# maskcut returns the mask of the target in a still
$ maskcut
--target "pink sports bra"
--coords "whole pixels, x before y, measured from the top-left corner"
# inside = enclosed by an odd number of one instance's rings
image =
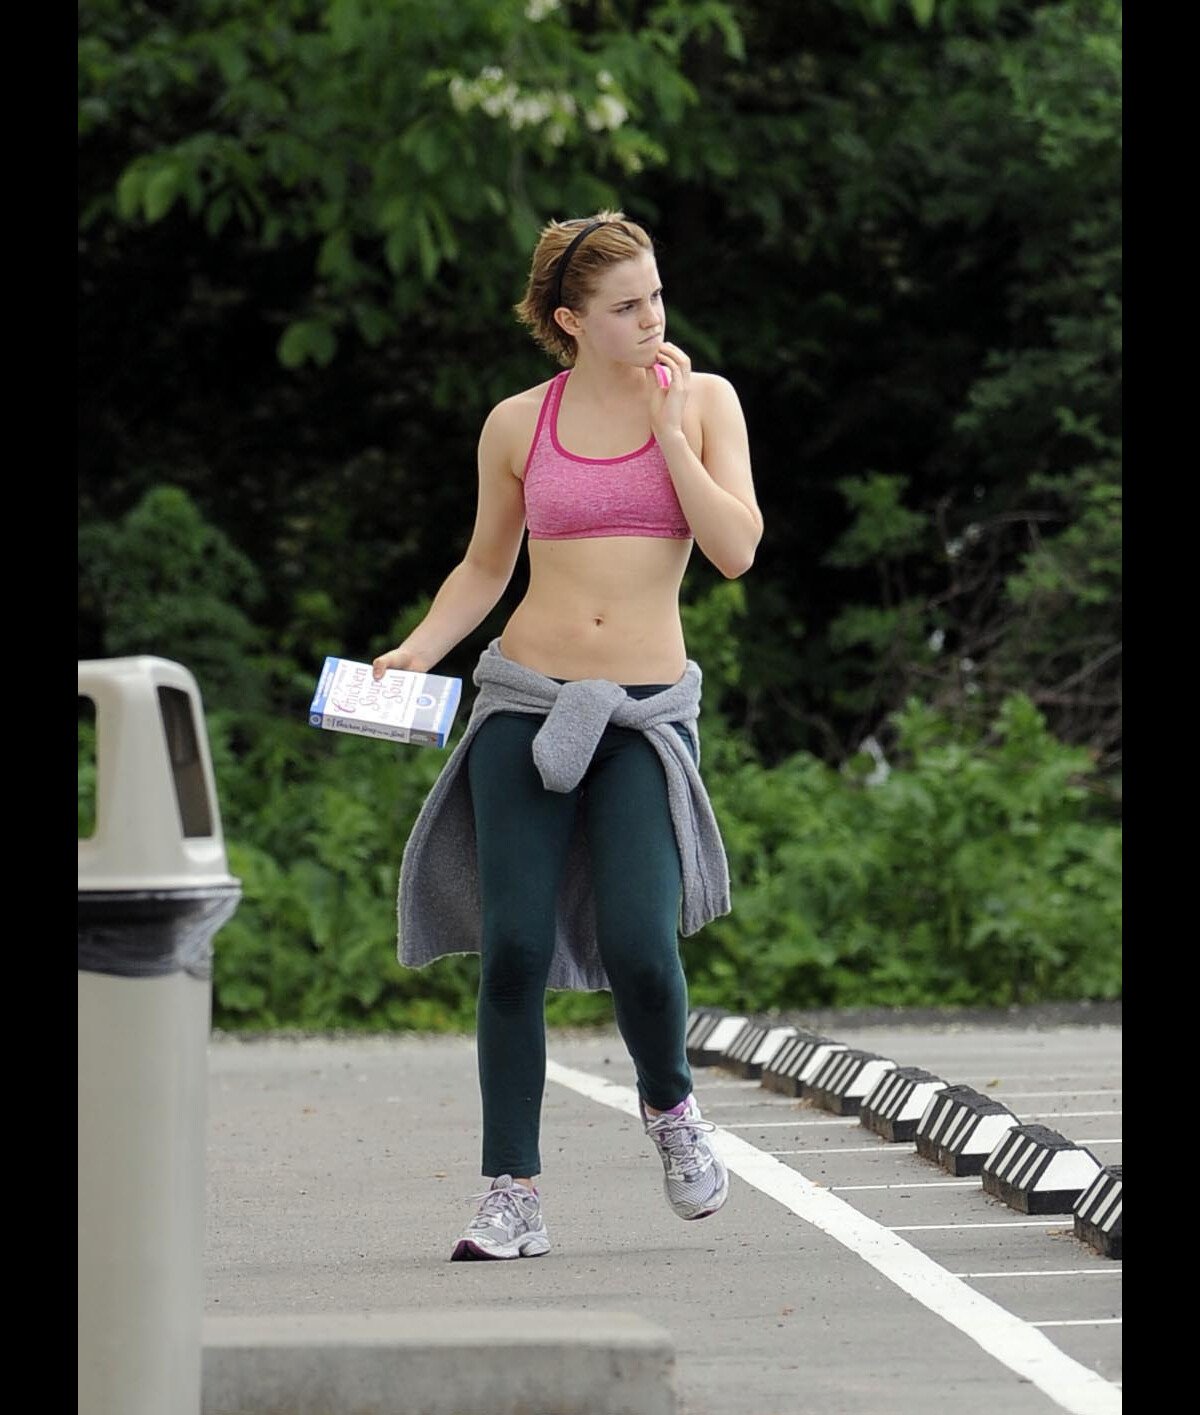
[[[544,399],[524,472],[525,509],[530,539],[571,539],[610,536],[689,538],[692,534],[678,500],[663,454],[653,435],[645,445],[634,452],[616,458],[584,458],[566,451],[558,441],[556,420],[569,369],[554,377]]]

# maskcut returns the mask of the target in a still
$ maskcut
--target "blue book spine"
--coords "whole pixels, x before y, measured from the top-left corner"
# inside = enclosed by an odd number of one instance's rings
[[[314,698],[310,707],[310,723],[314,726],[321,726],[326,705],[340,658],[333,656],[326,656]]]

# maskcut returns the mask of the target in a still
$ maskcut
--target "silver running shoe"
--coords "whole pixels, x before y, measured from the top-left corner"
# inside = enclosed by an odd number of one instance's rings
[[[470,1202],[482,1200],[478,1211],[457,1242],[451,1255],[451,1261],[529,1257],[545,1255],[550,1247],[548,1232],[541,1214],[539,1196],[524,1186],[516,1184],[510,1175],[505,1174],[494,1179],[488,1191],[470,1196]]]
[[[716,1130],[715,1124],[704,1120],[693,1095],[689,1095],[686,1100],[673,1110],[651,1117],[639,1098],[639,1107],[645,1130],[657,1146],[664,1166],[664,1188],[667,1199],[676,1214],[686,1220],[700,1219],[716,1212],[727,1200],[729,1189],[727,1168],[714,1152],[701,1132]]]

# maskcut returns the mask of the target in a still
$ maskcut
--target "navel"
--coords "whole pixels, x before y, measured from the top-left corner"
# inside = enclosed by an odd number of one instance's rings
[[[603,622],[603,618],[599,616],[595,616],[593,621],[595,626],[598,627],[602,626]]]

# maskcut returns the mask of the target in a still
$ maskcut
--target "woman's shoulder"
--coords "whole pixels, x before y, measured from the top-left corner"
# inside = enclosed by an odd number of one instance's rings
[[[547,394],[555,380],[555,376],[529,388],[522,390],[503,399],[493,406],[487,420],[518,431],[532,418],[535,423]]]
[[[739,397],[733,384],[720,374],[693,371],[691,378],[693,390],[696,396],[697,409],[704,429],[710,429],[743,417]]]
[[[693,371],[691,375],[692,383],[707,402],[717,402],[731,398],[737,402],[737,393],[732,383],[722,375],[714,373]]]
[[[555,380],[555,376],[503,399],[493,406],[484,424],[484,434],[501,440],[506,448],[507,458],[516,476],[521,476],[545,398]]]

